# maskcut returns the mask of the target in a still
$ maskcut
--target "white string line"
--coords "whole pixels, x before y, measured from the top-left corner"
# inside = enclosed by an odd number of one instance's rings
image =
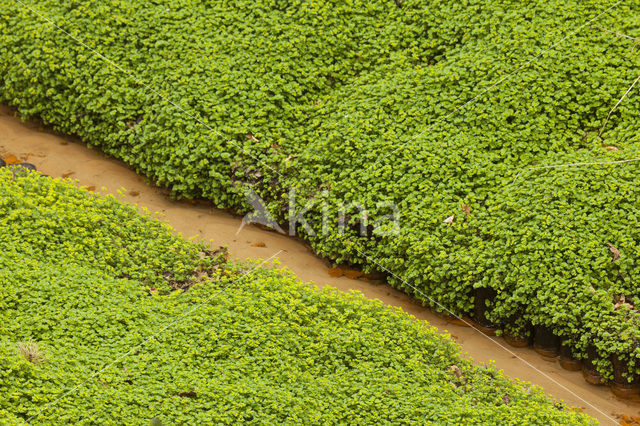
[[[568,167],[577,166],[575,167],[584,166],[613,165],[618,164],[634,162],[640,161],[640,158],[631,158],[631,159],[597,162],[583,162],[560,164],[541,166],[532,167],[520,169],[512,181],[504,185],[503,189],[515,183],[521,174],[527,171]],[[428,200],[426,199],[421,202],[418,205],[415,209],[416,210],[420,209]],[[496,194],[502,189],[498,188],[492,193]],[[499,226],[504,220],[498,224]]]
[[[633,158],[631,159],[619,160],[615,161],[595,162],[583,162],[562,164],[542,166],[532,167],[521,169],[517,174],[514,179],[511,183],[513,183],[517,180],[521,173],[532,170],[548,169],[565,167],[580,166],[606,165],[625,163],[640,161],[640,158]]]
[[[260,164],[273,171],[281,177],[285,177],[281,173],[249,153],[247,149],[221,134],[221,133],[193,115],[183,108],[168,98],[157,91],[140,79],[107,57],[97,51],[59,26],[53,21],[40,13],[29,5],[20,0],[14,0],[53,26],[78,43],[115,68],[134,80],[139,84],[143,86],[154,94],[173,106],[198,123],[205,127],[212,132],[243,151]]]
[[[418,138],[428,131],[440,122],[448,118],[460,110],[476,100],[481,96],[535,61],[541,56],[577,33],[586,26],[590,24],[609,11],[619,5],[623,1],[620,1],[598,15],[540,53],[532,59],[519,67],[514,71],[503,78],[456,109],[435,122],[422,132],[401,145],[385,156],[381,157],[368,167],[365,172],[369,170],[381,160],[385,159],[409,143]],[[591,403],[573,391],[516,354],[511,350],[496,340],[492,339],[471,324],[468,324],[471,328],[534,370],[579,399],[603,415],[617,425],[616,420],[602,410]],[[461,320],[463,319],[458,316],[441,304],[425,294],[420,290],[385,267],[369,256],[359,250],[354,244],[354,248],[358,253],[377,265],[429,300],[455,317]],[[619,162],[639,161],[635,159],[633,160],[624,160]],[[539,168],[551,168],[555,166],[543,166]],[[564,165],[558,165],[557,167],[561,167]]]
[[[532,364],[519,356],[510,349],[479,330],[472,324],[464,320],[459,316],[455,314],[443,305],[426,294],[376,261],[366,254],[360,251],[354,244],[353,247],[360,255],[364,256],[370,261],[374,263],[411,288],[416,292],[428,299],[431,303],[435,304],[456,318],[466,323],[474,330],[503,349],[511,355],[521,361],[534,370],[573,395],[605,416],[616,424],[617,424],[615,419],[591,403],[544,372],[536,367]]]
[[[519,171],[515,177],[512,183],[516,181],[519,176],[522,172],[530,170],[554,168],[562,167],[577,166],[605,165],[608,164],[616,164],[640,161],[637,157],[632,159],[603,162],[590,162],[574,163],[542,166],[526,168]],[[609,120],[611,115],[614,111],[627,96],[640,79],[639,75],[632,84],[618,101],[608,114],[604,123],[599,131],[598,136],[601,136]],[[596,26],[595,28],[601,29],[608,32],[612,32]],[[639,41],[640,43],[640,39],[632,38]],[[615,34],[622,35],[618,33],[613,32]],[[631,38],[628,35],[624,37]]]
[[[573,36],[585,27],[589,25],[603,15],[607,13],[612,9],[619,5],[623,1],[621,0],[592,19],[550,46],[550,47],[544,50],[533,58],[510,73],[502,78],[497,82],[475,96],[460,106],[456,107],[453,111],[437,120],[437,121],[430,125],[423,131],[417,135],[402,143],[394,150],[380,157],[367,168],[363,170],[366,172],[376,165],[380,161],[385,159],[392,155],[396,152],[423,135],[430,130],[436,125],[450,117],[468,105],[476,101],[478,98],[502,83],[504,81],[510,78],[518,72],[532,63],[537,61],[539,57],[548,52],[569,38]]]
[[[640,76],[638,76],[631,86],[628,89],[611,110],[608,115],[598,135],[601,136],[609,120],[611,115],[614,111],[616,109],[629,93],[640,79]]]
[[[150,340],[155,338],[193,313],[207,303],[213,298],[218,295],[232,284],[237,282],[259,268],[282,252],[284,250],[280,250],[267,259],[261,262],[229,283],[218,291],[213,294],[204,301],[200,303],[190,310],[183,314],[179,317],[148,338],[125,353],[118,355],[118,358],[100,370],[94,373],[88,377],[82,382],[59,397],[49,403],[39,411],[27,419],[28,422],[37,417],[45,411],[51,406],[55,404],[63,398],[78,389],[90,380],[122,360],[128,356],[133,352],[146,344]]]
[[[246,152],[246,149],[236,144],[232,141],[226,138],[216,130],[212,128],[194,116],[190,114],[184,109],[156,91],[148,85],[114,62],[69,33],[60,27],[51,20],[38,12],[20,0],[15,0],[37,15],[41,18],[45,20],[72,39],[86,48],[110,64],[115,68],[119,70],[135,80],[149,90],[161,98],[180,110],[193,119],[232,144]],[[585,26],[589,24],[622,2],[620,1],[610,8],[598,15],[586,24],[580,27],[575,31],[554,44],[549,48],[539,54],[531,60],[519,67],[514,71],[501,79],[493,85],[470,100],[447,115],[441,118],[420,134],[406,142],[395,150],[374,162],[366,171],[375,165],[379,161],[387,157],[414,139],[419,137],[431,128],[443,120],[449,117],[470,103],[474,101],[485,93],[501,83],[523,68],[535,61],[543,54],[547,52],[571,36],[579,31]],[[35,415],[27,420],[36,417],[45,410],[52,404],[56,402],[85,383],[93,377],[111,366],[120,360],[117,360],[112,363],[89,378],[75,388],[71,390],[49,404]],[[280,177],[282,174],[254,157],[250,155],[253,159],[259,161],[257,162],[276,172]],[[399,279],[401,279],[381,265],[374,261],[377,264]],[[489,339],[510,352],[508,349],[492,339]],[[536,368],[525,360],[521,360],[524,362],[535,369]],[[361,254],[371,260],[370,257],[356,249]],[[488,337],[474,327],[473,329],[488,338]],[[128,356],[136,347],[123,356],[124,357]],[[270,258],[268,260],[280,253],[280,251]],[[157,334],[165,330],[172,324],[171,324]],[[191,311],[184,315],[191,314]],[[417,288],[416,290],[422,294]],[[141,344],[142,346],[146,341]],[[410,285],[414,289],[416,288]],[[448,310],[443,307],[443,309]],[[181,316],[178,320],[182,318]]]

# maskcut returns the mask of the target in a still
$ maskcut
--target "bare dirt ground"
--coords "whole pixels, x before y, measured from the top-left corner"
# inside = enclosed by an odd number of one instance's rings
[[[331,286],[343,291],[358,290],[371,299],[378,299],[386,304],[398,307],[418,319],[427,321],[444,333],[448,332],[457,341],[469,358],[484,364],[493,361],[506,375],[539,385],[547,394],[573,407],[581,407],[584,412],[599,419],[603,424],[618,423],[620,415],[640,416],[640,404],[619,400],[604,386],[593,386],[585,382],[580,372],[572,372],[562,369],[558,362],[546,361],[531,349],[510,347],[500,338],[487,336],[471,328],[452,324],[416,303],[409,297],[385,284],[330,276],[329,271],[332,265],[314,255],[304,243],[292,238],[247,225],[237,234],[242,219],[206,205],[193,204],[171,200],[166,190],[151,185],[120,161],[107,157],[72,138],[57,136],[36,122],[21,122],[8,107],[0,106],[0,157],[12,155],[36,165],[40,171],[53,177],[66,177],[77,180],[80,184],[100,192],[102,187],[107,188],[103,192],[116,194],[121,187],[125,189],[123,201],[163,214],[162,219],[185,237],[198,236],[206,241],[213,240],[212,246],[227,245],[232,256],[236,258],[267,258],[282,250],[278,256],[281,265],[293,271],[297,276],[318,286]]]

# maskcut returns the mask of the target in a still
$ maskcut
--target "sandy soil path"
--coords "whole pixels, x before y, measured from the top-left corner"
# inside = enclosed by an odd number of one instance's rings
[[[449,332],[469,356],[479,363],[488,363],[493,360],[496,366],[508,375],[539,385],[550,395],[572,406],[581,407],[585,413],[597,418],[604,424],[617,423],[618,415],[640,416],[640,404],[617,400],[608,388],[592,386],[585,382],[580,373],[563,370],[557,362],[547,362],[531,349],[511,348],[500,338],[486,336],[470,328],[451,324],[415,302],[409,297],[385,284],[379,284],[328,275],[330,264],[314,255],[303,242],[251,226],[245,227],[236,235],[241,223],[240,218],[211,207],[170,200],[167,191],[151,185],[120,161],[107,157],[72,138],[56,136],[36,122],[21,122],[8,107],[0,106],[0,156],[15,155],[21,160],[26,159],[37,166],[40,171],[53,177],[63,176],[78,180],[82,186],[106,187],[106,192],[115,194],[121,187],[126,190],[123,200],[162,214],[164,220],[185,237],[197,235],[206,240],[212,239],[215,246],[227,245],[231,255],[237,258],[267,258],[280,250],[279,261],[303,280],[312,282],[319,286],[331,286],[344,291],[358,290],[366,296],[400,308],[419,319],[428,321],[442,332]]]

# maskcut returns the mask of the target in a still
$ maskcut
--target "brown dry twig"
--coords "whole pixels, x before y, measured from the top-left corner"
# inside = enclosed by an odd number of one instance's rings
[[[636,44],[634,44],[634,48],[639,42],[640,44],[640,38],[630,36],[616,31],[607,29],[599,26],[593,25],[589,27],[593,28],[598,29],[605,32],[617,35],[617,36],[625,38],[636,41]]]
[[[615,263],[620,257],[620,251],[614,246],[611,243],[607,242],[606,244],[608,245],[610,250],[613,254],[612,264],[613,263]]]

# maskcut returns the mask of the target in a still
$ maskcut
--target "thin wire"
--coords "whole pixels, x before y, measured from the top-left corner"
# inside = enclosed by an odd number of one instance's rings
[[[640,158],[631,158],[633,159],[618,160],[614,161],[598,162],[586,162],[572,163],[552,165],[532,167],[523,169],[518,172],[512,182],[513,183],[517,180],[521,173],[532,170],[548,169],[565,167],[580,166],[603,165],[607,165],[625,163],[640,161]]]
[[[593,408],[615,423],[617,423],[615,419],[610,416],[599,408],[594,405],[544,372],[539,369],[529,362],[519,356],[507,347],[483,333],[472,324],[466,321],[432,298],[384,266],[379,263],[374,259],[359,250],[354,243],[353,247],[359,254],[365,257],[370,261],[374,263],[424,297],[428,299],[431,303],[435,304],[453,316],[469,325],[474,330],[509,353],[510,354],[530,367],[539,373]]]
[[[127,352],[119,355],[117,359],[98,371],[89,376],[82,382],[59,397],[49,403],[39,411],[27,419],[28,422],[37,417],[45,411],[52,405],[55,404],[63,398],[78,389],[90,380],[125,358],[145,344],[150,340],[155,338],[177,323],[193,313],[223,291],[232,284],[237,282],[251,273],[282,252],[284,250],[279,250],[278,252],[272,255],[272,256],[256,265],[248,271],[241,275],[226,286],[221,289],[196,306],[179,317],[151,336],[147,338],[142,342],[131,349]]]
[[[620,104],[630,92],[636,84],[640,79],[640,76],[638,76],[633,83],[619,100],[609,113],[598,135],[601,136],[609,120],[611,115],[614,111]]]
[[[63,29],[51,20],[20,0],[16,1],[75,41],[137,82],[196,121],[232,144],[246,152],[245,148],[238,145],[225,137],[219,132],[189,113],[183,108],[173,102],[120,66]],[[621,3],[620,1],[553,45],[536,56],[488,88],[460,106],[455,108],[452,112],[442,117],[422,132],[386,155],[380,158],[363,171],[367,172],[381,160],[386,158],[412,141],[421,136],[440,122],[448,118],[476,100],[481,96],[515,74],[525,67],[536,61],[539,57],[553,48]],[[77,386],[50,403],[28,420],[37,417],[51,405],[55,403],[84,384],[90,379],[121,360],[147,341],[161,333],[175,323],[175,321],[154,335],[122,356],[122,357],[96,373]],[[513,355],[529,366],[547,377],[603,414],[613,421],[611,417],[541,371],[527,361],[519,357],[503,345],[487,336],[472,325],[473,329]],[[409,286],[453,315],[448,309],[432,299],[373,259],[356,248],[358,252]],[[252,158],[281,176],[281,173],[249,154]],[[176,320],[178,321],[198,308],[220,292],[218,292],[206,301]],[[281,252],[281,250],[251,270],[252,271]]]
[[[522,44],[527,40],[526,37],[519,40],[509,40],[501,45],[502,46],[508,43],[513,47],[507,55],[507,56],[514,52]],[[490,49],[495,49],[498,45],[490,45],[478,52],[474,54],[478,55],[482,55]],[[296,155],[300,156],[303,155],[317,144],[311,143],[306,146],[301,152]],[[354,120],[352,125],[347,126],[347,128],[342,130],[341,133],[345,134],[355,126],[356,122]],[[490,74],[499,69],[499,65],[495,66],[485,73]],[[552,30],[542,34],[542,38],[546,37]],[[528,28],[529,29],[535,26],[531,22]],[[385,78],[394,76],[394,73],[389,76],[385,76]],[[349,116],[345,115],[345,119]],[[387,79],[383,82],[386,83]]]
[[[538,60],[539,57],[548,52],[564,41],[577,33],[586,26],[587,26],[620,4],[623,1],[621,0],[595,17],[555,43],[515,70],[471,99],[460,106],[456,107],[452,112],[442,117],[416,136],[401,144],[397,148],[385,155],[380,157],[361,173],[366,172],[383,160],[387,158],[393,154],[429,131],[436,125],[445,120],[475,101],[481,96],[511,77],[524,68]]]
[[[248,152],[248,150],[225,136],[217,130],[213,128],[171,100],[154,89],[139,78],[113,61],[97,51],[59,26],[53,21],[40,13],[29,5],[20,0],[14,0],[19,3],[42,19],[43,19],[72,39],[111,65],[118,70],[125,74],[150,91],[185,114],[192,119],[205,127],[212,132],[243,151],[260,164],[273,171],[281,177],[285,177],[281,173]]]

